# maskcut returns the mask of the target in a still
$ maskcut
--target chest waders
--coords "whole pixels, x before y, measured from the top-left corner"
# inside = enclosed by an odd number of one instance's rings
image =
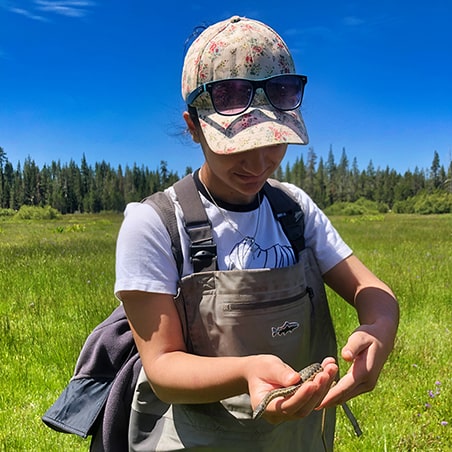
[[[174,188],[183,211],[187,231],[192,242],[191,257],[196,272],[181,279],[180,288],[175,300],[181,321],[188,352],[202,356],[242,356],[258,354],[275,354],[298,371],[313,362],[320,362],[327,356],[337,357],[336,340],[321,274],[312,251],[304,246],[302,213],[299,207],[295,210],[294,201],[280,190],[267,184],[265,191],[276,216],[298,254],[298,261],[295,265],[283,268],[224,271],[216,271],[216,249],[212,237],[211,228],[192,178],[188,176],[175,184]],[[244,450],[263,451],[304,451],[317,452],[333,449],[335,409],[329,409],[325,412],[314,412],[305,418],[287,422],[274,426],[262,419],[253,421],[249,396],[245,394],[215,403],[169,405],[162,402],[154,395],[142,370],[137,385],[130,422],[129,435],[130,451],[164,451],[189,450],[230,451]],[[172,206],[165,209],[159,201],[156,209],[163,215],[173,241],[174,252],[180,262],[180,244],[174,230],[176,222],[167,218]]]

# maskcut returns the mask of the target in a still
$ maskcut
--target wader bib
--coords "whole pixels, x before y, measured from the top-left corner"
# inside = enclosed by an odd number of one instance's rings
[[[180,280],[180,289],[175,301],[182,322],[188,352],[202,356],[244,356],[258,354],[275,354],[297,371],[314,362],[320,362],[327,356],[336,356],[337,351],[335,335],[326,298],[323,280],[313,253],[308,247],[299,252],[299,263],[289,267],[272,269],[221,271],[209,269],[186,276]],[[319,452],[332,449],[335,423],[335,408],[327,409],[324,426],[322,422],[322,412],[313,412],[307,418],[285,422],[275,426],[262,419],[253,420],[249,396],[245,394],[215,403],[203,404],[166,404],[155,397],[142,369],[133,402],[129,431],[130,451],[169,451],[186,450],[233,451],[242,450],[265,451],[302,451]]]

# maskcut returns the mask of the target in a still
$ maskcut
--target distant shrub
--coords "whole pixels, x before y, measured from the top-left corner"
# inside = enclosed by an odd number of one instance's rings
[[[412,213],[424,215],[433,214],[437,214],[452,213],[452,193],[438,192],[439,193],[426,194],[428,193],[421,194],[404,201],[399,201],[394,204],[393,211],[396,213]]]
[[[347,207],[351,205],[351,203],[341,202],[337,202],[333,204],[324,208],[324,212],[328,215],[345,215],[345,211]]]
[[[442,193],[435,193],[428,195],[420,196],[415,203],[415,213],[424,214],[435,214],[452,213],[452,194],[450,193],[440,192]]]
[[[15,219],[28,220],[52,220],[58,218],[59,212],[55,209],[49,206],[41,207],[34,206],[30,206],[22,205],[19,210],[14,216]]]
[[[15,210],[11,209],[0,209],[0,217],[12,217],[16,213]]]
[[[389,207],[386,203],[380,202],[378,203],[377,204],[377,209],[379,213],[388,213],[390,211]]]
[[[389,211],[389,209],[387,205],[383,203],[378,203],[364,198],[360,198],[355,202],[338,202],[324,209],[324,210],[327,215],[341,215],[350,216],[369,215],[381,213],[385,213]]]
[[[343,215],[352,216],[362,215],[365,213],[366,209],[362,206],[359,205],[355,203],[346,203],[343,208],[342,213]]]
[[[401,201],[396,201],[393,206],[392,210],[394,213],[405,214],[411,214],[415,213],[415,209],[414,205],[415,203],[413,198],[409,198],[409,199]]]

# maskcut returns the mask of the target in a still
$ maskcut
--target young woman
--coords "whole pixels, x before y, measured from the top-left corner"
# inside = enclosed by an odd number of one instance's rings
[[[134,398],[129,434],[130,450],[254,450],[299,450],[316,451],[332,448],[334,429],[334,407],[373,388],[393,345],[398,323],[398,306],[392,291],[357,259],[322,212],[299,187],[283,184],[303,210],[305,249],[297,253],[273,212],[265,190],[266,182],[280,165],[289,144],[307,144],[308,139],[300,108],[307,78],[297,73],[289,50],[279,35],[267,25],[247,18],[234,17],[207,28],[190,46],[185,59],[182,77],[182,93],[188,107],[183,116],[194,141],[200,145],[205,157],[203,166],[192,175],[211,226],[216,249],[215,268],[195,273],[178,190],[172,187],[165,191],[174,203],[183,256],[183,270],[180,278],[167,229],[157,212],[147,203],[132,203],[127,207],[117,243],[117,278],[114,291],[123,304],[139,351],[143,367]],[[324,281],[356,309],[359,323],[342,349],[342,357],[352,363],[350,371],[337,382],[336,343],[323,288]],[[259,405],[270,391],[300,383],[299,370],[319,360],[322,367],[311,380],[303,384],[290,396],[284,395]],[[259,406],[261,419],[253,419],[253,412]]]

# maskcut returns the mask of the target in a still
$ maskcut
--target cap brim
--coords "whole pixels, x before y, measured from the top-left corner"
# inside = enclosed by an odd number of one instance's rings
[[[241,152],[261,147],[274,145],[283,143],[290,144],[306,145],[309,141],[305,125],[300,110],[286,111],[281,111],[269,106],[260,105],[259,108],[251,107],[245,112],[236,116],[226,116],[218,114],[212,109],[197,108],[199,120],[207,143],[212,151],[219,154],[229,154]]]

